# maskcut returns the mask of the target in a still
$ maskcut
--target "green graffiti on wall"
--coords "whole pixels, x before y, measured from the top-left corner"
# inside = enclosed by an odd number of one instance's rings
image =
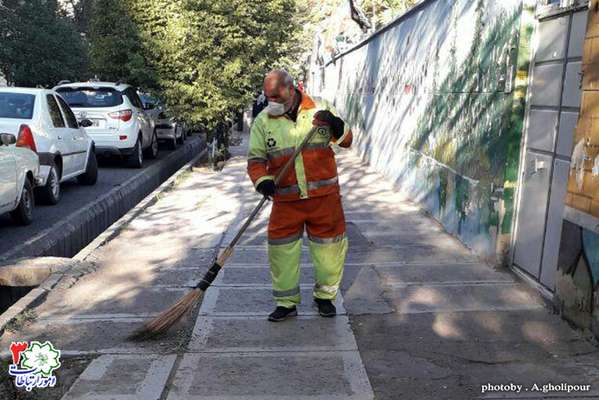
[[[528,17],[530,0],[525,0],[526,6],[516,0],[498,3],[486,0],[452,2],[430,1],[430,7],[401,28],[401,23],[347,56],[344,72],[336,89],[343,99],[342,108],[356,132],[357,144],[361,153],[426,205],[427,209],[467,243],[475,243],[485,253],[494,253],[497,234],[510,232],[514,189],[517,178],[532,25]],[[440,25],[427,25],[431,20]]]

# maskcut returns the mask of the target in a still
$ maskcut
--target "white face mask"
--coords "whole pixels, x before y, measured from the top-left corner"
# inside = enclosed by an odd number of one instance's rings
[[[285,112],[285,106],[283,103],[269,102],[266,108],[265,108],[267,113],[272,116],[280,116],[284,114]]]

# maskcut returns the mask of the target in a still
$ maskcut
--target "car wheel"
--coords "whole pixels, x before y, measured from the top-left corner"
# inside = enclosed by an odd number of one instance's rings
[[[180,135],[178,139],[177,140],[178,144],[183,144],[184,142],[184,134],[183,130],[180,130]]]
[[[141,139],[138,138],[137,142],[131,155],[128,156],[128,158],[127,162],[130,167],[135,168],[142,168],[143,166],[143,153],[142,148]]]
[[[174,138],[169,140],[168,144],[168,148],[171,150],[176,150],[178,141],[176,137]]]
[[[78,182],[82,185],[91,186],[96,184],[98,175],[98,167],[96,155],[94,151],[90,151],[86,169],[85,173],[77,177]]]
[[[152,138],[152,142],[149,148],[146,150],[147,152],[146,156],[151,159],[153,159],[157,158],[159,150],[158,144],[158,140],[156,131],[154,131],[153,134]]]
[[[33,220],[34,195],[33,191],[33,187],[31,182],[27,177],[24,183],[23,190],[21,196],[20,201],[16,209],[11,212],[10,214],[14,221],[21,225],[29,225]]]
[[[40,199],[43,204],[56,205],[59,201],[61,196],[60,179],[58,171],[54,164],[50,169],[47,180],[45,185],[36,189],[38,193]]]

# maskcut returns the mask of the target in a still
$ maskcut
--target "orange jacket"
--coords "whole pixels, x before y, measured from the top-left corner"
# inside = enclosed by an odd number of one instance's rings
[[[296,123],[285,116],[273,117],[263,111],[256,117],[251,129],[248,157],[248,173],[256,188],[264,179],[273,179],[282,168],[292,155],[295,149],[302,141],[312,128],[313,115],[318,111],[326,109],[338,116],[337,112],[329,102],[316,98],[312,98],[305,93],[301,92],[302,98],[299,108]],[[291,201],[316,197],[339,192],[337,168],[331,143],[347,148],[352,144],[353,136],[346,122],[344,134],[339,140],[335,140],[327,130],[317,134],[297,157],[294,164],[279,184],[274,197],[274,201]]]

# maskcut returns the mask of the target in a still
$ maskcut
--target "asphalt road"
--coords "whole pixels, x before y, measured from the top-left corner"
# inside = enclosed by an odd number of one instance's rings
[[[101,196],[130,178],[141,173],[144,169],[133,169],[127,167],[117,159],[100,159],[100,166],[98,180],[95,186],[80,186],[75,179],[62,183],[62,198],[58,205],[54,206],[41,205],[37,204],[34,211],[34,221],[31,225],[23,227],[14,223],[8,214],[0,214],[0,257],[15,246],[20,244],[74,212],[84,207]],[[160,162],[172,152],[161,146],[158,158],[154,160],[145,159],[144,168]],[[181,146],[175,151],[181,151]]]

